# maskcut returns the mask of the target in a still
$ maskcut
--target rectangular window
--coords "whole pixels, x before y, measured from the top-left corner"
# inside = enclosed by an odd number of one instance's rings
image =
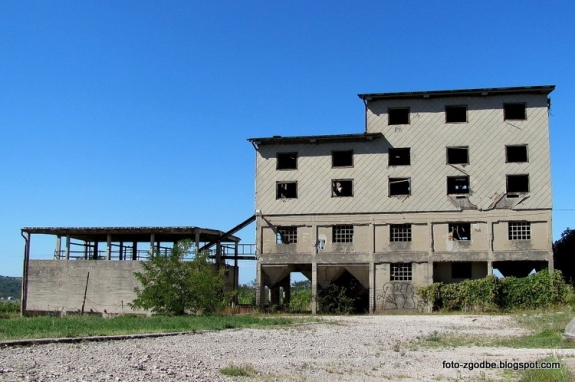
[[[445,106],[445,111],[446,123],[456,123],[467,122],[467,106]]]
[[[447,164],[469,164],[468,147],[447,147]]]
[[[410,109],[408,108],[391,108],[389,109],[388,110],[388,125],[395,125],[408,124],[410,123],[409,119]]]
[[[344,151],[332,151],[332,167],[353,167],[353,150],[346,150]]]
[[[529,175],[507,175],[507,193],[525,193],[529,192]]]
[[[470,190],[469,183],[469,176],[459,176],[455,177],[447,177],[447,195],[454,194],[469,194]]]
[[[297,198],[297,182],[277,182],[276,185],[276,199],[286,199]]]
[[[297,243],[297,227],[291,226],[288,226],[284,227],[277,227],[276,243],[281,244],[288,244]]]
[[[390,281],[412,281],[412,263],[392,263],[391,266]]]
[[[298,156],[297,152],[291,152],[289,153],[277,153],[276,169],[279,170],[292,170],[297,169],[297,162]]]
[[[504,111],[504,120],[526,120],[526,107],[525,103],[506,103],[503,105]]]
[[[506,146],[506,163],[519,163],[528,162],[527,145],[514,145],[512,146]]]
[[[332,180],[332,197],[352,197],[353,195],[353,180]]]
[[[449,233],[449,240],[455,240],[466,241],[471,240],[471,223],[449,223],[448,229]]]
[[[531,227],[529,222],[508,222],[508,240],[531,240]]]
[[[389,196],[411,195],[411,178],[389,178]]]
[[[388,154],[388,166],[410,166],[410,148],[390,148]]]
[[[411,224],[390,224],[390,242],[408,242],[412,241],[411,230]]]
[[[336,225],[332,227],[332,243],[352,243],[353,241],[354,228],[353,225]]]
[[[470,262],[454,262],[451,267],[452,273],[452,279],[468,279],[472,278],[472,263]]]

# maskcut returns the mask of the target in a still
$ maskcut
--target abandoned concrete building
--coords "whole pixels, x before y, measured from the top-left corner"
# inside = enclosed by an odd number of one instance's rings
[[[523,87],[366,94],[358,95],[365,105],[365,131],[360,134],[249,138],[256,151],[256,236],[258,303],[263,305],[267,287],[273,304],[279,301],[281,290],[284,301],[289,302],[290,273],[299,271],[312,281],[312,312],[316,313],[318,289],[333,283],[345,284],[353,280],[361,286],[363,310],[367,312],[383,312],[389,309],[413,309],[417,305],[414,288],[436,282],[448,283],[484,277],[497,269],[504,275],[525,276],[534,269],[552,268],[551,181],[548,113],[553,86]]]

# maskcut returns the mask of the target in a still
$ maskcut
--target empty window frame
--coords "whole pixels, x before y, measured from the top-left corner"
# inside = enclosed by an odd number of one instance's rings
[[[448,227],[449,237],[452,240],[467,241],[471,240],[471,223],[449,223]]]
[[[409,124],[410,122],[409,118],[410,110],[407,106],[403,108],[392,108],[388,109],[388,125],[396,125]]]
[[[293,226],[287,226],[283,227],[277,227],[276,243],[281,244],[288,244],[297,243],[297,227]]]
[[[531,240],[531,226],[529,222],[508,222],[508,240]]]
[[[412,263],[392,263],[391,266],[390,281],[412,281]]]
[[[298,197],[297,188],[297,182],[277,182],[276,185],[276,199],[289,199],[296,198]]]
[[[389,178],[389,196],[393,196],[410,195],[411,193],[411,178]]]
[[[507,175],[507,193],[525,193],[529,192],[529,175]]]
[[[455,262],[451,264],[451,275],[452,279],[468,279],[472,278],[472,263],[470,262]]]
[[[408,242],[412,241],[412,233],[411,224],[390,224],[390,242]]]
[[[332,180],[332,197],[352,197],[353,195],[353,180],[343,180],[339,179],[341,180]]]
[[[276,170],[293,170],[297,169],[298,152],[290,152],[288,153],[277,153],[276,160],[277,158],[276,165]]]
[[[354,228],[353,225],[336,225],[332,227],[332,243],[352,243],[353,241]]]
[[[503,105],[504,113],[504,120],[526,120],[526,103],[506,103]]]
[[[528,162],[527,145],[510,145],[506,147],[506,163],[519,163]]]
[[[447,164],[469,164],[469,147],[447,147],[446,152]]]
[[[467,122],[467,106],[463,105],[454,105],[450,106],[445,106],[445,111],[446,123],[462,123]]]
[[[390,148],[388,154],[388,166],[410,166],[410,148]]]
[[[353,167],[353,150],[344,150],[342,151],[332,151],[332,167]]]
[[[450,195],[454,194],[458,195],[465,194],[469,194],[470,190],[469,181],[469,176],[457,176],[455,177],[447,177],[447,194]]]

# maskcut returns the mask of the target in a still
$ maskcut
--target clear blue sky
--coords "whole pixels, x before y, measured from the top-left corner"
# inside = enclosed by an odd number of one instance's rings
[[[252,215],[254,208],[254,150],[246,138],[276,135],[362,133],[365,109],[358,93],[540,85],[558,85],[552,94],[551,139],[554,206],[554,240],[568,226],[575,227],[573,152],[575,111],[575,1],[448,1],[426,2],[392,1],[218,1],[4,1],[0,3],[0,202],[0,275],[21,276],[24,242],[19,233],[24,226],[197,226],[227,230]],[[54,250],[54,237],[33,236],[33,258],[51,258]],[[239,282],[247,282],[255,278],[254,263],[243,265]],[[239,233],[245,243],[253,243],[255,235],[253,226]]]

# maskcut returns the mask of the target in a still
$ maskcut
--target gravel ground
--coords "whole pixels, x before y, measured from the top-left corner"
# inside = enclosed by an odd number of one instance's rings
[[[117,341],[38,345],[26,347],[5,347],[0,349],[0,381],[148,381],[163,380],[186,381],[365,381],[398,380],[407,381],[499,379],[503,376],[503,368],[489,369],[443,368],[443,361],[464,363],[485,361],[494,362],[532,362],[554,354],[560,357],[575,357],[575,350],[561,350],[490,348],[483,347],[433,348],[417,344],[420,338],[445,333],[475,336],[511,336],[525,334],[523,330],[515,327],[512,318],[499,316],[432,316],[414,315],[394,316],[353,316],[324,318],[326,322],[298,325],[276,329],[248,329],[208,332],[170,337],[135,339]],[[256,375],[250,378],[223,376],[219,370],[232,365],[255,370]]]

